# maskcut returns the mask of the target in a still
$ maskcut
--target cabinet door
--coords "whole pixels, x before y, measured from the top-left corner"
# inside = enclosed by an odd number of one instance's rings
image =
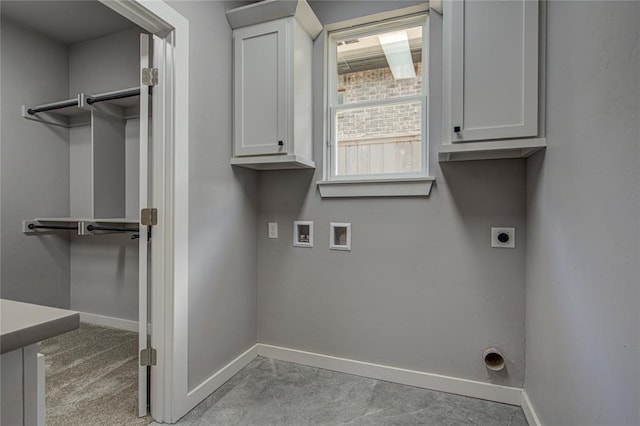
[[[234,30],[234,70],[235,74],[234,89],[234,138],[235,156],[247,156],[286,153],[287,99],[288,88],[287,83],[287,21],[281,20]]]
[[[529,137],[538,135],[538,0],[465,0],[448,2],[450,14],[447,20],[450,30],[450,103],[450,134],[452,142]]]

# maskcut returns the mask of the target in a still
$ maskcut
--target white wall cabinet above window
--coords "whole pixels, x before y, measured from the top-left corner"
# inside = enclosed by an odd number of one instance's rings
[[[276,1],[262,2],[227,11],[227,17],[233,29],[234,73],[234,152],[230,164],[261,170],[304,168],[315,168],[312,158],[312,50],[313,40],[322,30],[322,26],[305,0],[295,1]]]
[[[468,0],[452,1],[443,1],[443,84],[443,143],[439,151],[439,161],[525,157],[545,146],[543,116],[539,106],[545,101],[541,97],[544,73],[540,72],[543,61],[544,47],[540,40],[540,3],[536,0]]]

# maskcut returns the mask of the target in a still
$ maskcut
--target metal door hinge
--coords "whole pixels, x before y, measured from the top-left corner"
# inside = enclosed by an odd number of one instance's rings
[[[141,211],[141,225],[148,226],[156,226],[157,224],[157,220],[158,212],[156,208],[143,208]]]
[[[147,86],[153,86],[157,84],[158,84],[158,69],[156,68],[142,68],[142,73],[141,77],[142,83],[143,84]]]
[[[140,351],[140,366],[155,366],[157,363],[157,353],[156,349],[152,348],[147,348]]]

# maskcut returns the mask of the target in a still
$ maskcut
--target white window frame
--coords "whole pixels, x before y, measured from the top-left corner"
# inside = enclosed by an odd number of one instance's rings
[[[434,179],[428,176],[428,123],[429,111],[428,92],[429,86],[427,78],[429,65],[428,44],[429,21],[426,7],[418,6],[374,15],[327,26],[325,30],[325,89],[325,140],[323,181],[318,182],[320,192],[323,197],[392,196],[425,196],[429,194]],[[406,173],[392,173],[360,175],[337,175],[336,140],[335,115],[337,111],[381,105],[420,101],[422,105],[421,141],[422,145],[421,171]],[[416,25],[423,25],[422,78],[422,91],[420,95],[389,98],[376,101],[359,102],[341,105],[337,105],[337,41],[356,36],[361,37],[377,33]]]

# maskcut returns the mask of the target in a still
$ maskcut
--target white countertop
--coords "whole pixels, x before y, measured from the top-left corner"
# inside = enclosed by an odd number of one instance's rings
[[[74,311],[8,300],[0,298],[0,353],[8,352],[64,333],[79,328],[79,314]]]

